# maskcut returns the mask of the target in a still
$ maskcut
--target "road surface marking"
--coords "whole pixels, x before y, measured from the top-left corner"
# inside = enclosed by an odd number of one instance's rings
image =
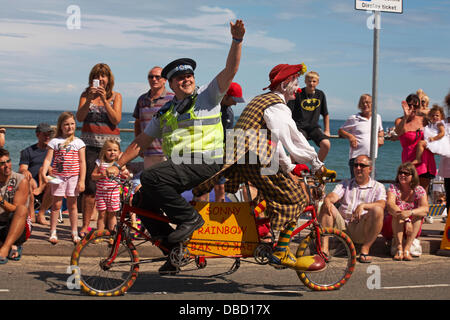
[[[256,291],[256,293],[262,293],[266,294],[277,293],[294,293],[299,294],[303,292],[307,292],[305,291],[300,291],[284,290],[268,290],[266,291]]]
[[[8,292],[11,290],[7,289],[0,289],[0,292]]]
[[[425,285],[407,286],[387,287],[380,287],[380,289],[384,289],[388,290],[393,289],[405,289],[422,288],[426,288],[443,287],[450,287],[450,284],[436,284],[434,285]]]

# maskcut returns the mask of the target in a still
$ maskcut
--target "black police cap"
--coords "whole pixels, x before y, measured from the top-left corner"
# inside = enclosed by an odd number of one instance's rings
[[[170,80],[173,76],[176,76],[182,74],[194,74],[194,71],[196,67],[196,63],[194,60],[187,58],[182,58],[173,61],[170,63],[163,69],[161,74],[163,78]]]

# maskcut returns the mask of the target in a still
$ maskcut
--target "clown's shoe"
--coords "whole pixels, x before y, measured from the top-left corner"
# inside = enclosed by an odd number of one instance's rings
[[[297,259],[294,255],[290,252],[289,247],[276,247],[271,257],[269,262],[271,266],[278,267],[285,267],[293,269],[297,271],[312,272],[320,271],[324,269],[326,265],[325,261],[318,255],[310,256],[303,256]]]

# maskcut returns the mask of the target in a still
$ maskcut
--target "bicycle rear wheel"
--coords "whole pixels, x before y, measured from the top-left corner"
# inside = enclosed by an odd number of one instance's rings
[[[79,277],[81,290],[89,295],[98,296],[113,296],[122,295],[135,283],[139,269],[139,260],[137,252],[134,246],[131,242],[122,241],[119,245],[117,255],[113,262],[109,265],[105,264],[111,254],[112,248],[112,243],[114,239],[108,230],[91,232],[75,247],[71,259],[72,272],[78,272],[77,276]]]
[[[356,251],[353,243],[349,237],[343,232],[334,228],[322,228],[320,231],[320,238],[321,242],[328,240],[329,246],[328,261],[324,270],[316,272],[297,272],[298,277],[307,287],[313,290],[318,290],[327,291],[339,289],[348,281],[354,270],[356,262]],[[304,255],[312,255],[317,254],[316,241],[308,235],[299,245],[295,256],[298,258]]]

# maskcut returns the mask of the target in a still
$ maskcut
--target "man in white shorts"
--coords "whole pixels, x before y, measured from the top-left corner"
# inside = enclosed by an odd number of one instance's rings
[[[370,248],[375,241],[383,226],[384,210],[386,203],[386,194],[385,187],[380,183],[370,178],[372,169],[372,164],[370,158],[366,155],[361,155],[355,158],[354,167],[355,178],[346,180],[336,185],[335,189],[327,195],[320,210],[319,217],[319,221],[323,227],[334,227],[345,231],[350,237],[354,243],[362,244],[359,258],[357,259],[362,263],[371,263],[371,258],[369,255]],[[323,247],[325,253],[328,249],[328,243],[324,240]],[[340,204],[338,209],[335,205]]]

